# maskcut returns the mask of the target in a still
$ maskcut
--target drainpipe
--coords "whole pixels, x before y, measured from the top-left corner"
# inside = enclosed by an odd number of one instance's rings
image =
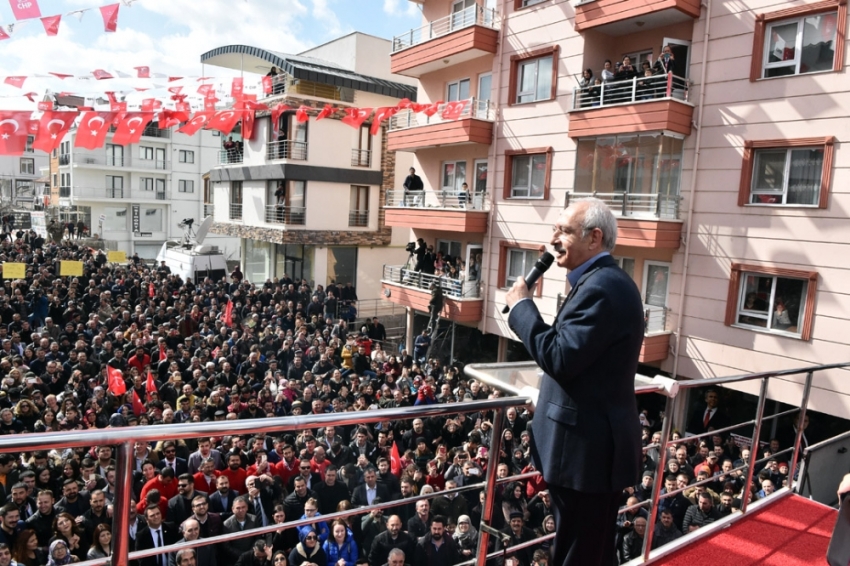
[[[688,209],[686,224],[687,230],[685,237],[685,245],[682,276],[679,288],[679,296],[677,310],[678,314],[677,327],[675,332],[676,342],[672,374],[674,380],[677,376],[679,359],[682,342],[681,336],[683,323],[683,311],[685,299],[685,289],[689,266],[690,246],[693,235],[693,217],[695,189],[701,148],[701,139],[706,88],[707,62],[708,43],[710,35],[711,13],[711,0],[705,0],[706,14],[703,44],[702,64],[700,76],[700,98],[697,115],[697,131],[695,145],[693,166],[690,181]]]
[[[495,86],[496,100],[496,105],[494,116],[493,136],[488,154],[488,177],[490,177],[490,162],[493,166],[492,169],[495,174],[496,167],[498,131],[497,126],[501,117],[500,99],[502,76],[502,58],[506,32],[505,28],[508,0],[503,0],[500,17],[500,27],[499,44],[496,57],[497,63]],[[489,288],[487,284],[491,278],[484,275],[489,273],[493,232],[493,227],[495,214],[496,192],[494,183],[490,183],[490,212],[488,225],[487,242],[481,268],[481,281],[483,296],[483,304],[482,308],[483,320],[482,333],[486,334],[486,323],[489,301]]]

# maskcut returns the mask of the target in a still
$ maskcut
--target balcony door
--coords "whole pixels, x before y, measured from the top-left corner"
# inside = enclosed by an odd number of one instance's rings
[[[492,73],[484,73],[478,76],[478,86],[475,112],[477,117],[483,119],[488,119],[490,114],[492,83]]]
[[[670,264],[652,261],[645,261],[643,272],[643,297],[645,313],[647,317],[647,332],[660,331],[665,330],[665,322],[668,299],[670,268]]]
[[[452,9],[451,26],[450,31],[467,27],[474,24],[475,21],[477,0],[456,0],[452,5]]]
[[[689,78],[689,69],[691,45],[691,41],[665,37],[661,46],[670,45],[675,62],[675,74],[680,77]]]

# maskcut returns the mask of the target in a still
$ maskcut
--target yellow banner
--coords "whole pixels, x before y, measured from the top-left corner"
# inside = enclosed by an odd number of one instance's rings
[[[77,261],[60,261],[60,276],[83,276],[83,262]]]
[[[17,263],[3,262],[2,274],[4,279],[24,279],[26,276],[26,264],[22,263]]]
[[[107,251],[107,258],[108,262],[113,263],[124,263],[127,261],[126,252],[122,251]]]

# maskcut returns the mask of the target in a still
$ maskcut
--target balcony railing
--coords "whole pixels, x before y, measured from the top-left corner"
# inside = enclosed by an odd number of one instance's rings
[[[391,190],[386,192],[386,207],[435,208],[440,208],[485,211],[489,209],[488,192],[476,192],[468,193],[456,190],[424,191],[409,191],[401,189],[399,190]]]
[[[485,8],[477,4],[463,10],[430,22],[418,28],[412,29],[407,32],[393,38],[392,53],[396,53],[402,50],[415,46],[456,31],[477,25],[499,30],[499,25],[496,14],[496,10],[492,8]]]
[[[119,156],[115,155],[103,155],[84,153],[73,153],[73,163],[76,165],[93,165],[111,167],[135,168],[146,169],[165,170],[169,168],[169,162],[165,160],[144,159],[130,156],[130,155]],[[62,160],[60,156],[60,166]]]
[[[465,100],[441,104],[433,115],[429,116],[422,112],[418,113],[410,109],[403,109],[389,119],[389,131],[395,131],[441,123],[452,122],[460,119],[471,118],[491,122],[495,121],[496,113],[496,107],[494,102],[489,100],[480,100],[473,97]],[[458,117],[450,116],[448,104],[464,103],[463,107]]]
[[[307,159],[308,142],[292,140],[282,140],[267,143],[267,154],[266,158],[269,160],[279,160],[283,159],[303,161]]]
[[[167,200],[168,196],[166,191],[159,191],[140,189],[131,189],[126,186],[122,188],[94,187],[73,187],[73,197],[85,199],[87,198],[98,199],[128,199],[153,200]],[[66,198],[71,196],[71,187],[64,187],[60,189],[60,197]],[[67,189],[67,194],[63,191]]]
[[[243,206],[241,203],[237,204],[231,203],[229,206],[229,219],[232,221],[242,221],[243,217]]]
[[[262,95],[266,98],[285,96],[306,96],[350,103],[354,102],[354,90],[351,88],[326,84],[304,79],[296,79],[285,73],[272,77],[272,92]]]
[[[405,266],[392,266],[384,265],[382,280],[391,283],[399,284],[403,286],[418,289],[430,293],[433,285],[436,284],[440,286],[445,297],[461,300],[468,299],[481,299],[479,281],[464,281],[452,278],[447,275],[432,275],[416,271]]]
[[[59,197],[62,198],[69,198],[71,195],[71,187],[69,186],[59,187]]]
[[[265,206],[265,222],[278,225],[291,225],[304,226],[306,218],[306,207],[300,207],[282,206],[274,205]]]
[[[596,197],[606,203],[615,215],[622,217],[669,219],[675,220],[679,219],[679,212],[681,199],[679,195],[616,193],[589,193],[567,192],[565,206],[569,205],[570,200],[580,198]]]
[[[670,74],[647,77],[642,76],[620,81],[613,81],[573,89],[573,110],[584,110],[615,105],[654,101],[668,99],[688,101],[689,80]]]
[[[648,335],[650,333],[665,332],[667,329],[667,321],[669,309],[666,307],[661,307],[649,305],[644,305],[645,325],[645,331]]]
[[[70,164],[71,156],[70,154],[63,154],[59,156],[59,165],[62,166],[66,166]]]
[[[203,206],[203,214],[205,218],[209,216],[214,216],[214,204],[208,203],[204,203]]]
[[[369,218],[369,211],[349,211],[349,227],[364,227],[368,226]]]
[[[219,151],[219,165],[240,164],[243,162],[243,153],[241,150],[233,149],[223,149]]]
[[[371,167],[371,150],[353,149],[351,156],[351,165],[359,167]]]
[[[171,139],[170,129],[159,129],[158,124],[152,123],[145,127],[145,128],[141,136],[148,137],[167,139]]]

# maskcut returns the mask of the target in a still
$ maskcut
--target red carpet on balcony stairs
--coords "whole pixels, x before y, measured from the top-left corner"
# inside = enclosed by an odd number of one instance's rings
[[[792,494],[762,510],[705,539],[699,541],[656,563],[671,566],[827,566],[826,552],[837,516],[837,510]]]

